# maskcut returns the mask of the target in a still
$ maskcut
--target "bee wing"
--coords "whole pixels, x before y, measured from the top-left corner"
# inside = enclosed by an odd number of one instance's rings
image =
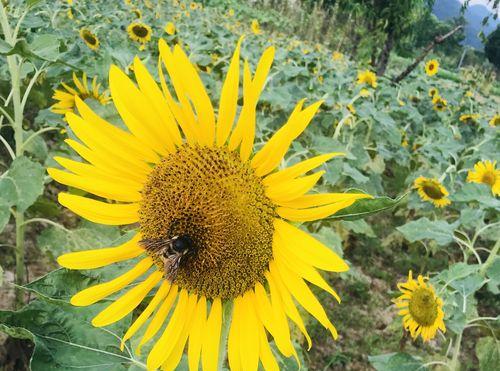
[[[175,279],[177,275],[179,266],[182,258],[184,256],[181,254],[173,254],[175,255],[170,255],[164,262],[164,267],[166,275],[166,278],[172,282],[174,282]]]
[[[143,246],[142,247],[148,251],[155,252],[159,252],[164,250],[167,251],[171,246],[173,239],[158,238],[156,239],[143,239],[139,241],[139,245]]]

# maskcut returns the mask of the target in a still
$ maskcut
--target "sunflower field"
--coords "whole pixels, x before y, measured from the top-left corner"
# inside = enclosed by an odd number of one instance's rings
[[[239,0],[188,2],[180,0],[79,1],[0,0],[0,370],[299,370],[499,370],[500,360],[499,321],[500,295],[500,166],[500,99],[497,80],[486,90],[478,84],[477,74],[448,71],[432,51],[402,81],[393,81],[412,61],[396,55],[382,76],[347,52],[293,33],[279,12]]]

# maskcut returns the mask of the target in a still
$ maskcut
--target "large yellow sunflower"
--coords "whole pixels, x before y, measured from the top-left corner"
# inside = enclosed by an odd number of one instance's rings
[[[468,173],[467,180],[468,182],[481,183],[485,184],[491,187],[492,193],[495,195],[500,195],[500,170],[496,170],[496,161],[491,161],[487,160],[477,162],[474,166],[474,170],[470,170]]]
[[[417,338],[419,334],[424,342],[433,339],[439,329],[444,333],[446,330],[444,322],[443,302],[435,293],[434,289],[431,284],[424,282],[429,279],[419,275],[417,280],[413,279],[411,270],[409,273],[407,282],[399,283],[398,288],[403,294],[392,301],[401,309],[398,314],[403,316],[403,325],[404,329],[409,330],[413,339]]]
[[[93,222],[111,225],[139,224],[136,236],[121,246],[69,253],[59,257],[58,262],[69,269],[92,269],[140,257],[140,261],[127,272],[111,281],[88,288],[74,295],[70,303],[85,307],[125,288],[124,293],[93,319],[92,324],[99,327],[114,323],[133,311],[155,287],[159,285],[152,299],[124,335],[123,342],[131,338],[141,327],[146,326],[139,348],[159,334],[147,358],[148,369],[175,369],[186,347],[190,369],[198,369],[200,358],[203,370],[216,370],[220,345],[223,307],[232,307],[227,346],[230,369],[257,370],[260,361],[265,369],[278,369],[277,362],[269,344],[269,337],[273,338],[277,348],[285,357],[298,356],[291,340],[289,319],[295,324],[311,345],[311,340],[296,304],[298,303],[337,338],[337,331],[306,282],[312,283],[340,299],[317,270],[340,272],[348,270],[346,263],[331,250],[292,223],[322,219],[369,195],[344,193],[308,194],[325,171],[305,175],[340,153],[319,155],[284,169],[279,166],[293,140],[303,132],[320,106],[320,101],[304,107],[304,100],[299,101],[286,123],[253,155],[256,120],[256,106],[274,58],[274,48],[268,48],[261,57],[253,77],[248,62],[243,65],[243,106],[238,110],[240,79],[240,42],[234,52],[222,90],[217,115],[195,67],[178,44],[172,49],[161,39],[159,73],[161,90],[138,57],[134,61],[135,84],[116,65],[110,68],[110,88],[113,101],[128,130],[119,129],[98,116],[80,98],[76,99],[79,115],[68,113],[66,117],[73,132],[81,141],[66,141],[86,162],[79,162],[60,157],[54,159],[71,172],[50,168],[48,173],[58,182],[81,189],[96,196],[81,196],[63,192],[59,194],[59,202],[77,214]],[[169,75],[166,81],[163,66]],[[137,280],[132,288],[125,287]]]
[[[127,31],[131,39],[140,43],[144,45],[146,43],[150,41],[152,32],[151,27],[143,23],[139,22],[133,22],[127,27]]]
[[[367,70],[363,70],[365,71],[359,71],[358,73],[357,80],[357,84],[362,84],[364,83],[372,87],[372,88],[376,88],[377,86],[377,77],[375,73],[371,71]]]
[[[414,182],[414,186],[417,190],[422,200],[431,202],[437,207],[443,207],[448,205],[452,202],[447,198],[448,192],[444,186],[437,179],[433,179],[420,176]]]
[[[425,66],[425,71],[428,76],[434,76],[438,71],[439,67],[439,63],[436,59],[432,59],[427,62]]]
[[[65,83],[61,83],[65,90],[56,89],[53,94],[52,98],[58,101],[58,102],[51,106],[51,111],[55,113],[62,114],[73,111],[75,107],[75,100],[77,96],[82,100],[89,98],[97,100],[100,104],[104,105],[108,103],[111,99],[106,91],[100,93],[100,83],[97,83],[97,76],[92,79],[91,89],[89,89],[86,73],[83,73],[80,81],[74,72],[73,74],[73,81],[76,88],[71,87]]]
[[[99,40],[96,35],[89,30],[85,28],[82,28],[79,33],[80,37],[90,49],[94,51],[98,49],[100,44]]]

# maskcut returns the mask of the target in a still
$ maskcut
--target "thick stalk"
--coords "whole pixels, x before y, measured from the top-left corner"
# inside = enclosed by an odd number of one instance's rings
[[[457,336],[452,358],[450,365],[450,369],[453,371],[459,371],[459,360],[458,360],[460,352],[461,343],[463,331],[457,335]]]

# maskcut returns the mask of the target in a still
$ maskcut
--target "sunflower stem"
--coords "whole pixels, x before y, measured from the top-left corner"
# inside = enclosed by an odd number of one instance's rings
[[[223,304],[223,313],[221,335],[221,341],[219,349],[218,364],[217,370],[222,370],[225,362],[227,358],[227,347],[229,331],[231,323],[232,314],[232,310],[233,306],[231,301],[227,301],[227,302]]]
[[[500,240],[498,240],[495,244],[488,257],[480,269],[480,273],[483,277],[485,275],[488,268],[492,265],[494,261],[497,257],[500,246]]]
[[[450,369],[453,371],[459,371],[459,364],[458,360],[460,352],[461,343],[463,332],[462,330],[457,336],[456,340],[455,341],[455,345],[452,358],[450,365]]]

